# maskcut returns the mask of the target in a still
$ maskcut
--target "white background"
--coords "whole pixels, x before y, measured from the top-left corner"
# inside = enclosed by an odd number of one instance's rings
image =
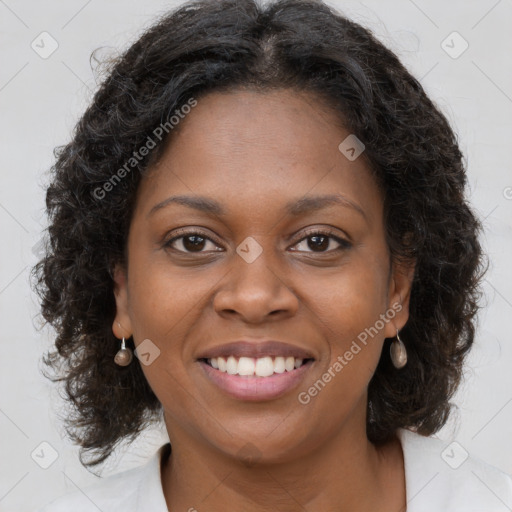
[[[28,286],[29,270],[36,260],[33,250],[44,226],[44,195],[45,173],[53,163],[52,148],[68,142],[73,126],[88,103],[97,84],[89,60],[92,51],[103,46],[106,53],[124,49],[158,15],[179,2],[120,0],[89,0],[47,1],[0,0],[0,97],[2,158],[0,164],[0,226],[2,243],[0,247],[0,461],[0,511],[32,511],[57,496],[98,479],[79,464],[76,448],[66,439],[57,414],[62,406],[54,385],[42,378],[40,358],[51,342],[51,331],[39,329],[38,302]],[[455,1],[435,0],[351,1],[329,2],[357,21],[374,30],[378,37],[397,53],[449,119],[460,138],[461,146],[467,158],[471,201],[486,225],[484,243],[492,264],[485,282],[487,308],[482,312],[476,344],[469,360],[465,381],[455,399],[460,412],[438,436],[446,440],[455,439],[470,453],[512,474],[512,348],[510,326],[512,315],[512,182],[510,145],[512,140],[512,70],[510,66],[512,3],[506,0]],[[117,452],[105,468],[104,475],[143,463],[166,438],[165,433],[155,429],[133,446],[129,453]],[[440,44],[455,30],[470,44],[467,50],[455,60],[446,53]],[[43,442],[49,443],[59,456],[48,469],[41,469],[30,455]],[[30,46],[46,30],[60,45],[52,55],[44,60]],[[462,48],[458,35],[446,40],[453,52]]]

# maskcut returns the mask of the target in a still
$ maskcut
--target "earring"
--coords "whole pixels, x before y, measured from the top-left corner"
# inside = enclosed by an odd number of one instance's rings
[[[396,369],[400,369],[406,365],[407,361],[407,353],[406,348],[404,344],[400,338],[398,328],[397,330],[396,339],[392,343],[390,347],[390,352],[391,360],[393,364]]]
[[[123,336],[121,347],[119,351],[115,354],[114,362],[120,366],[128,366],[131,362],[133,358],[133,353],[131,349],[126,347],[125,339]]]

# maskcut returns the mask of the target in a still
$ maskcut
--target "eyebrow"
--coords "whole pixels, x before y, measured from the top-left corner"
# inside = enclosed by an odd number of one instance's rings
[[[323,209],[335,205],[340,205],[344,207],[348,207],[356,211],[367,221],[367,217],[361,206],[341,194],[330,194],[324,195],[304,197],[296,201],[291,201],[286,204],[284,208],[288,214],[295,217]],[[148,217],[152,215],[156,212],[172,204],[178,204],[192,208],[211,215],[222,216],[227,213],[223,206],[215,200],[207,198],[203,196],[194,196],[180,195],[170,197],[153,206],[147,216]]]

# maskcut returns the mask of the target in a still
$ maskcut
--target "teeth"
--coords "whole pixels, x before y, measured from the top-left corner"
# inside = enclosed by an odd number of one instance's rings
[[[274,372],[279,374],[285,372],[285,358],[283,357],[276,357],[274,361]]]
[[[241,375],[249,376],[254,375],[255,367],[256,366],[254,360],[251,358],[245,357],[241,357],[238,362],[238,374]],[[214,359],[212,359],[213,363]]]
[[[226,367],[227,373],[233,375],[237,374],[238,370],[238,362],[233,356],[229,356],[231,357],[228,357]]]
[[[238,359],[230,355],[227,359],[223,357],[208,359],[208,363],[214,368],[231,375],[266,377],[276,374],[281,374],[287,371],[289,372],[299,368],[304,364],[304,360],[300,358],[278,356],[274,358],[268,356],[260,358],[241,357]]]
[[[258,358],[256,361],[255,371],[255,375],[259,377],[266,377],[272,375],[274,372],[274,366],[273,361],[271,357],[266,357],[262,358]]]

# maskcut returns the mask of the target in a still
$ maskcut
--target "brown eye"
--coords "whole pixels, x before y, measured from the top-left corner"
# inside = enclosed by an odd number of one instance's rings
[[[347,240],[345,240],[333,235],[332,232],[315,231],[307,234],[295,247],[301,246],[311,250],[310,251],[301,249],[298,252],[316,252],[320,253],[331,252],[346,249],[352,246]],[[334,241],[334,245],[338,244],[338,247],[332,247]]]
[[[184,253],[199,253],[219,250],[218,246],[209,238],[205,236],[200,232],[191,231],[189,232],[182,233],[178,236],[175,236],[164,244],[164,248],[170,248],[176,251]],[[212,246],[209,250],[208,248],[208,243]]]

